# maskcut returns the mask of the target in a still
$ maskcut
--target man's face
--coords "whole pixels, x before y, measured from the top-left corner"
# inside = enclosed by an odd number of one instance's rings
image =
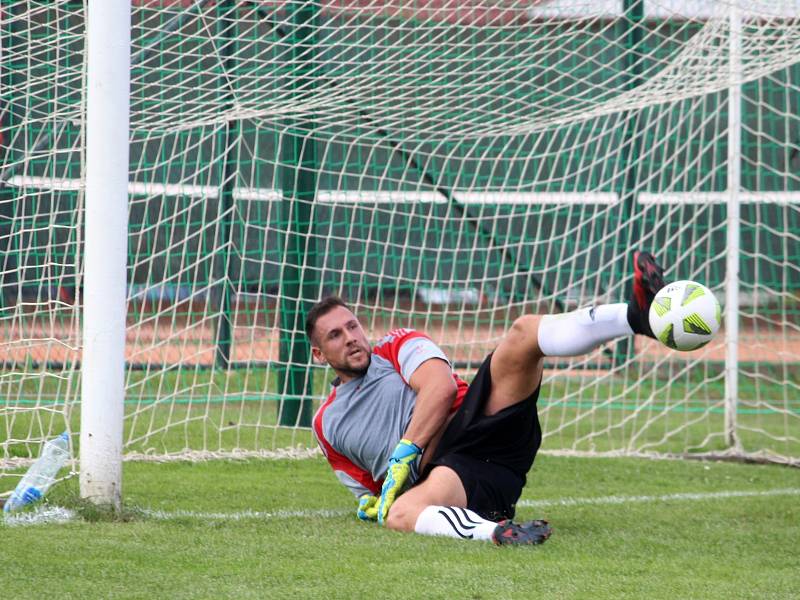
[[[361,325],[353,313],[345,307],[336,306],[316,321],[312,342],[312,353],[315,359],[319,362],[328,364],[332,367],[343,382],[364,375],[370,363],[371,357],[371,349],[365,333]]]

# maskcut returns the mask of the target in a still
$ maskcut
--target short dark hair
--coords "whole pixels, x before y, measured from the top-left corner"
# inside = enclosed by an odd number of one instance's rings
[[[305,332],[309,341],[313,341],[313,335],[316,323],[320,318],[338,306],[348,308],[344,301],[339,297],[334,295],[330,295],[323,298],[310,309],[307,315],[305,323]]]

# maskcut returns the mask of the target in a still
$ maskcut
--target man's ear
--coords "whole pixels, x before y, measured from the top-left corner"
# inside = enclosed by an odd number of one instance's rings
[[[318,347],[312,345],[311,348],[312,356],[315,362],[319,364],[328,364],[324,356],[321,351]]]

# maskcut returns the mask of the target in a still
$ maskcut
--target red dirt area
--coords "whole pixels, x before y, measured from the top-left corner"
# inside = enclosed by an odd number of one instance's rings
[[[125,360],[129,363],[160,365],[212,365],[217,355],[216,332],[219,316],[211,313],[206,306],[186,306],[183,311],[164,311],[158,316],[138,316],[146,313],[131,311],[126,332]],[[69,311],[40,311],[27,314],[19,312],[10,318],[0,320],[0,361],[8,368],[19,368],[28,363],[61,365],[81,359],[82,334],[78,320]],[[510,321],[507,315],[496,319],[468,320],[443,319],[429,316],[415,319],[363,318],[369,339],[377,340],[394,327],[412,327],[424,331],[441,346],[454,363],[477,367],[502,339],[505,322]],[[240,310],[234,308],[230,360],[236,362],[272,362],[280,359],[280,333],[274,322],[274,310]],[[743,362],[800,363],[800,328],[792,324],[767,323],[758,325],[744,319],[739,331],[738,358]],[[714,342],[689,354],[679,353],[686,358],[715,361],[725,361],[724,331],[720,331]],[[635,343],[636,353],[644,361],[662,359],[673,352],[656,341],[638,336]],[[603,369],[603,363],[613,364],[607,354],[597,351],[587,358]],[[293,343],[306,344],[305,336],[300,332]]]

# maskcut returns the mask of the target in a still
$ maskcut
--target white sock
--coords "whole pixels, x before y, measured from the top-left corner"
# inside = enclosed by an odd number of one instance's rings
[[[425,508],[419,516],[415,525],[415,532],[427,535],[438,535],[464,539],[490,540],[497,523],[484,519],[469,509],[458,507],[449,507],[432,505]]]
[[[538,331],[538,344],[545,356],[575,356],[587,353],[601,344],[619,337],[628,336],[634,334],[627,318],[628,304],[620,303],[579,309],[573,312],[556,315],[546,315],[541,318]]]

